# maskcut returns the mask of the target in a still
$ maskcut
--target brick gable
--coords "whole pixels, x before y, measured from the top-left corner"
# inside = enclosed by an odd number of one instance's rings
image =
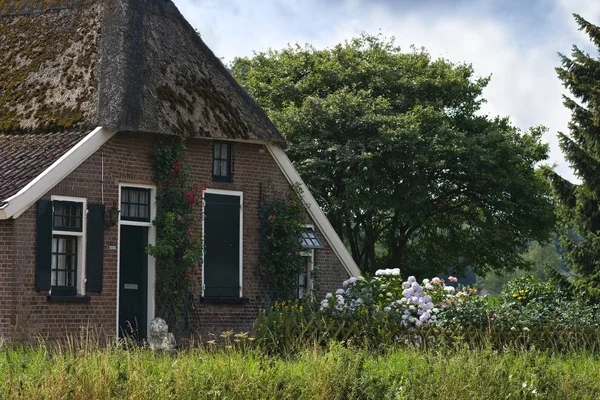
[[[106,229],[105,235],[103,292],[87,294],[91,297],[90,303],[78,304],[48,303],[46,291],[35,292],[35,235],[36,213],[34,206],[15,220],[0,221],[0,239],[9,238],[0,242],[0,277],[5,276],[15,282],[14,291],[8,284],[0,294],[0,333],[9,336],[16,321],[18,336],[28,339],[38,334],[50,339],[57,339],[76,332],[82,326],[90,326],[109,336],[115,334],[117,317],[117,278],[118,258],[116,249],[118,245],[118,230],[117,226]],[[242,191],[244,196],[243,296],[250,300],[246,304],[207,304],[200,302],[200,275],[195,296],[197,308],[196,330],[204,336],[230,329],[241,331],[250,330],[260,308],[260,283],[253,271],[259,257],[258,208],[260,192],[270,186],[278,190],[291,190],[288,182],[264,145],[242,142],[233,142],[233,181],[229,183],[211,182],[212,141],[205,139],[190,139],[187,145],[187,158],[191,171],[191,180],[194,184],[220,189]],[[49,199],[51,195],[85,197],[90,204],[103,202],[109,207],[118,197],[119,183],[152,183],[152,170],[150,156],[156,137],[138,133],[118,133],[43,197]],[[321,233],[316,232],[326,248],[315,251],[319,297],[339,287],[348,274]],[[104,168],[104,193],[102,193],[102,164]]]

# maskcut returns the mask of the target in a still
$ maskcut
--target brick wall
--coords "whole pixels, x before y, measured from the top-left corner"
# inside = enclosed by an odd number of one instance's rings
[[[12,294],[10,285],[5,285],[0,293],[0,335],[7,336],[13,331],[26,340],[37,334],[49,339],[61,338],[67,333],[74,333],[82,326],[89,326],[102,331],[107,335],[114,335],[116,330],[118,253],[113,248],[118,245],[118,230],[116,226],[107,229],[105,235],[103,293],[89,293],[91,301],[85,304],[51,303],[47,301],[47,292],[35,292],[35,243],[36,209],[34,205],[15,221],[0,221],[0,278],[4,282],[14,282]],[[243,295],[249,302],[238,305],[224,304],[208,304],[200,302],[201,276],[198,276],[196,318],[197,329],[205,338],[209,334],[231,329],[242,331],[250,330],[261,306],[259,302],[260,282],[252,271],[258,260],[258,208],[260,192],[272,187],[278,190],[290,190],[289,184],[263,145],[237,142],[233,144],[233,179],[231,183],[215,182],[211,181],[212,141],[204,139],[191,139],[187,145],[187,158],[191,171],[191,181],[199,186],[244,192],[243,217]],[[119,133],[47,194],[44,199],[54,195],[85,197],[89,203],[105,203],[108,209],[114,200],[118,200],[118,183],[139,183],[152,184],[152,172],[150,154],[156,139],[151,135]],[[326,249],[315,251],[319,297],[325,292],[335,290],[348,275],[321,234],[317,232]],[[102,163],[104,159],[104,189],[102,193]],[[18,329],[12,330],[15,323]]]
[[[15,323],[15,304],[13,275],[14,239],[14,220],[2,220],[0,223],[0,280],[3,284],[0,287],[0,336],[7,337],[12,334],[12,327]]]

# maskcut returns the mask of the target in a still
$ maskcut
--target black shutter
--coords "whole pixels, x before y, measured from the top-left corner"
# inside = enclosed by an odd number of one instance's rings
[[[36,290],[49,290],[51,283],[51,268],[52,246],[52,202],[49,200],[39,200],[37,204],[37,234],[36,257]]]
[[[86,269],[86,292],[102,292],[103,270],[104,238],[105,222],[105,208],[104,204],[88,204],[87,227]]]

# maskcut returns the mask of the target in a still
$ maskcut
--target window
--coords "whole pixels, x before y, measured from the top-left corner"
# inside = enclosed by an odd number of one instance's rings
[[[61,201],[55,201],[53,204],[53,230],[72,231],[82,231],[82,203]]]
[[[308,228],[306,231],[302,232],[300,239],[301,245],[305,249],[301,254],[305,259],[305,266],[302,270],[298,278],[298,299],[307,299],[310,295],[312,291],[312,278],[311,280],[314,264],[314,249],[321,249],[325,247],[323,245],[312,228]]]
[[[84,239],[83,229],[84,221],[83,217],[85,206],[85,201],[70,201],[56,200],[52,202],[52,231],[51,254],[50,283],[52,294],[59,295],[76,295],[78,291],[78,279],[82,273],[78,270],[83,263],[82,254]]]
[[[126,220],[133,221],[150,222],[150,200],[151,194],[149,189],[133,187],[122,187],[121,202],[121,219]]]
[[[229,142],[223,142],[215,141],[213,144],[213,154],[212,173],[213,181],[231,182],[232,178],[232,173],[231,150],[232,144]]]
[[[48,290],[48,301],[89,301],[89,297],[83,296],[86,292],[102,292],[105,219],[105,206],[101,204],[89,204],[85,198],[53,196],[51,200],[39,200],[37,204],[36,273],[36,291]]]
[[[309,229],[301,234],[301,238],[300,238],[302,246],[305,249],[320,249],[324,248],[323,244],[320,241],[316,235],[316,233],[311,229]]]
[[[314,250],[310,250],[304,251],[301,254],[305,261],[305,265],[299,275],[298,280],[298,299],[304,299],[308,300],[309,296],[311,295],[312,289],[312,280],[311,278],[313,270],[314,258]]]
[[[78,254],[77,249],[78,245],[77,237],[71,236],[54,235],[52,242],[52,256],[51,279],[51,285],[54,287],[76,287],[77,263],[77,258]]]

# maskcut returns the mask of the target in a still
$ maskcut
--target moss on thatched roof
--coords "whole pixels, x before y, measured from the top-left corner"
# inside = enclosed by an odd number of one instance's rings
[[[284,139],[263,111],[237,83],[222,64],[185,20],[170,0],[0,0],[0,54],[6,55],[0,59],[0,133],[29,133],[89,129],[100,126],[116,131],[136,131],[177,135],[268,141],[284,145]]]

